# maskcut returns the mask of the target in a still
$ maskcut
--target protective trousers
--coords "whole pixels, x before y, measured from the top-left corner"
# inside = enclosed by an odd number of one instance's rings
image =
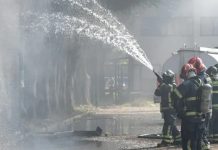
[[[168,112],[164,112],[163,115],[164,123],[162,131],[162,135],[163,135],[162,141],[166,143],[170,143],[174,142],[177,143],[181,142],[181,138],[180,131],[177,129],[176,124],[176,117],[175,113]]]
[[[202,138],[204,127],[204,122],[198,121],[200,122],[194,122],[188,119],[182,119],[181,126],[182,145],[182,149],[185,150],[202,150]]]
[[[209,127],[210,133],[211,141],[217,143],[218,141],[218,109],[213,109],[213,113],[212,118],[210,121],[210,129]]]
[[[211,116],[211,113],[207,113],[206,115],[205,113],[205,120],[204,124],[203,135],[202,139],[203,141],[202,146],[202,150],[209,150],[210,148],[210,144],[208,139],[209,133],[209,124]]]

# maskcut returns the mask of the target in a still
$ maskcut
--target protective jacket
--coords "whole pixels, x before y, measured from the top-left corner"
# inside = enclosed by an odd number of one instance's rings
[[[162,112],[167,111],[174,110],[174,102],[172,98],[171,99],[171,94],[174,90],[176,88],[176,84],[175,83],[171,84],[162,83],[155,91],[155,95],[157,96],[161,96],[160,111]]]
[[[212,101],[212,108],[216,110],[218,110],[218,80],[212,80],[213,91],[212,94],[213,92]]]
[[[195,76],[185,81],[176,88],[174,92],[178,102],[177,104],[178,104],[176,109],[179,114],[181,118],[181,128],[182,142],[182,146],[183,150],[202,150],[202,139],[204,127],[204,122],[205,120],[200,110],[200,101],[198,97],[199,93],[198,93],[200,88],[202,84],[202,80],[197,76]]]
[[[200,111],[200,102],[198,98],[198,91],[200,87],[202,84],[202,80],[198,77],[197,76],[183,82],[179,87],[174,90],[174,92],[177,98],[177,103],[176,108],[180,116],[180,117],[197,118],[201,118],[202,115]]]
[[[212,111],[213,113],[211,121],[210,119],[209,128],[209,135],[212,141],[212,142],[216,142],[217,144],[218,140],[218,125],[217,127],[218,121],[218,80],[216,80],[212,78],[213,93],[212,100]]]

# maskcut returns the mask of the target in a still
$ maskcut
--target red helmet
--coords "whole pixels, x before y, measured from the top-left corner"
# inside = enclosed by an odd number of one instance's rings
[[[191,64],[195,64],[196,60],[196,57],[193,57],[189,59],[188,63]]]
[[[201,58],[197,57],[192,57],[188,62],[188,63],[193,65],[196,69],[197,70],[197,74],[198,74],[206,69],[206,68]]]
[[[187,63],[186,65],[185,63],[181,69],[180,78],[185,79],[187,79],[188,75],[188,74],[190,71],[194,71],[196,74],[196,69],[194,68],[192,64]]]

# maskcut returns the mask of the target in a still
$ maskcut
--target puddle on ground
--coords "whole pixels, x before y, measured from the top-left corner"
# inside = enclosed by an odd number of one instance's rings
[[[149,113],[145,115],[136,115],[138,114],[130,115],[103,115],[89,116],[81,119],[76,122],[71,126],[73,130],[89,131],[93,131],[99,126],[103,131],[102,137],[93,137],[89,138],[79,137],[63,137],[53,140],[45,138],[35,138],[29,139],[29,141],[22,144],[18,147],[16,147],[16,150],[114,150],[125,149],[125,147],[130,147],[134,145],[141,144],[144,146],[151,144],[154,140],[150,141],[139,139],[137,139],[137,135],[144,134],[161,133],[162,123],[161,117],[159,113]]]
[[[97,126],[101,127],[104,133],[105,133],[111,136],[134,135],[138,135],[144,133],[150,134],[153,133],[157,133],[161,132],[156,129],[162,124],[161,118],[159,113],[155,113],[157,114],[151,114],[151,117],[149,114],[145,115],[135,115],[137,114],[131,115],[120,115],[122,116],[116,115],[111,116],[107,115],[102,115],[86,117],[75,123],[74,122],[73,129],[76,130],[85,130],[89,131],[91,130],[95,130]]]

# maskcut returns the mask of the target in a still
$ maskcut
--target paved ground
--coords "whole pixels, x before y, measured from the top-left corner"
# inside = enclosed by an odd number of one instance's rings
[[[158,139],[143,139],[137,138],[138,135],[142,133],[152,134],[153,133],[159,133],[161,132],[163,120],[161,118],[158,105],[153,105],[149,107],[115,107],[111,108],[99,109],[96,113],[96,115],[103,115],[108,117],[111,116],[115,116],[115,118],[122,120],[122,119],[127,120],[129,121],[127,122],[135,122],[133,126],[129,124],[127,125],[131,127],[126,130],[130,129],[126,135],[122,134],[114,136],[110,135],[106,137],[99,137],[85,139],[88,141],[97,141],[107,143],[112,143],[112,145],[116,145],[117,146],[113,148],[116,149],[131,150],[148,149],[166,150],[165,149],[179,150],[182,148],[176,147],[169,147],[157,148],[156,145],[161,141]],[[218,144],[212,144],[211,147],[212,150],[218,150]],[[124,126],[121,128],[125,128],[125,124]],[[135,130],[132,133],[131,130]]]
[[[94,109],[90,111],[92,115],[88,115],[80,119],[75,121],[72,125],[74,130],[95,130],[96,126],[100,126],[103,130],[103,135],[99,137],[91,137],[87,138],[83,137],[68,137],[56,139],[51,141],[46,139],[36,138],[29,143],[25,143],[18,148],[21,150],[83,150],[144,150],[168,150],[166,149],[175,150],[181,150],[181,148],[169,147],[157,148],[156,146],[160,141],[160,139],[145,139],[137,138],[138,135],[143,134],[157,134],[161,132],[163,121],[159,112],[159,106],[152,103],[146,107],[122,107],[124,106],[104,107]],[[218,145],[212,145],[212,150],[218,150]]]

